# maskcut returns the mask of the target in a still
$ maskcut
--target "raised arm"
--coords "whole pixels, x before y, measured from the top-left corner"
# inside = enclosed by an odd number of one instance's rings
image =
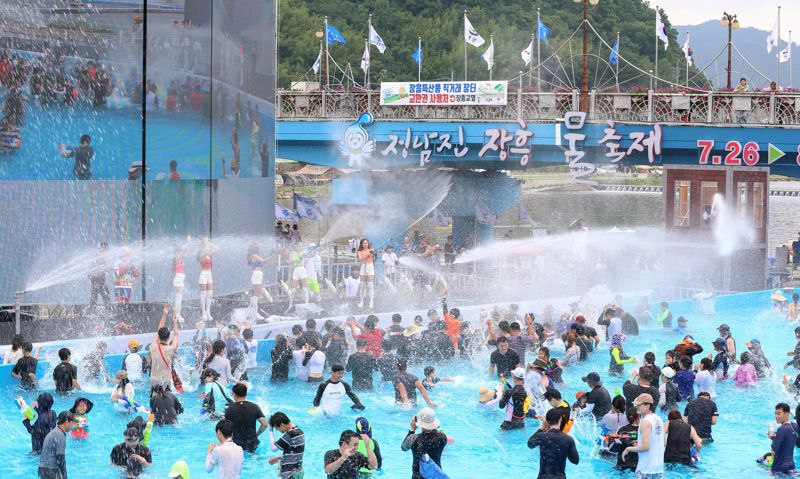
[[[423,384],[418,380],[417,380],[415,384],[415,385],[424,399],[427,404],[432,407],[437,407],[436,403],[432,402],[430,399],[427,391]]]
[[[167,316],[169,309],[169,304],[164,304],[162,308],[162,314],[157,327],[157,331],[166,325],[166,321]],[[156,345],[159,341],[157,332],[153,339],[152,343]]]
[[[378,462],[377,458],[373,449],[374,448],[366,447],[367,453],[368,465],[369,469],[376,469],[378,466]],[[366,434],[362,434],[361,438],[368,446],[370,438]],[[376,446],[377,448],[377,443]]]
[[[180,331],[178,319],[178,317],[173,311],[173,332],[172,347],[176,349],[179,345],[179,335]]]

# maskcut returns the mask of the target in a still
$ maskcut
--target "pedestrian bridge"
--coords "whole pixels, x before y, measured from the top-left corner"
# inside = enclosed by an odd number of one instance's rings
[[[770,167],[772,173],[800,177],[800,92],[765,92],[745,93],[713,92],[660,93],[652,91],[637,93],[590,93],[589,112],[579,115],[580,94],[577,90],[560,92],[531,92],[519,90],[508,94],[507,105],[453,106],[381,106],[379,91],[358,91],[278,92],[276,97],[277,139],[280,157],[314,164],[337,167],[374,169],[420,167],[447,167],[459,170],[476,169],[494,171],[569,163],[576,169],[588,170],[595,164],[612,163],[660,166],[667,164]]]

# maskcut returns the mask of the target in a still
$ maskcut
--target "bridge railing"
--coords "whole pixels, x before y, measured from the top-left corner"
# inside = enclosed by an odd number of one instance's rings
[[[664,93],[651,91],[637,93],[606,93],[594,91],[590,93],[589,119],[595,121],[645,122],[650,123],[772,125],[800,125],[800,92],[749,92],[745,93],[719,92]],[[354,119],[362,113],[371,112],[376,120],[408,119],[478,121],[514,121],[521,117],[530,122],[547,122],[560,121],[566,112],[578,110],[580,94],[577,90],[553,93],[516,91],[509,93],[507,106],[381,106],[379,91],[347,91],[343,92],[325,91],[305,92],[277,91],[277,114],[279,119]]]

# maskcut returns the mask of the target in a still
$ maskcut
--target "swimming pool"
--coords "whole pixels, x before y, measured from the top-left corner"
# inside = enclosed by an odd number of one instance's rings
[[[78,145],[81,135],[87,134],[91,136],[95,154],[92,164],[93,177],[99,179],[127,179],[131,162],[142,160],[142,124],[140,110],[121,99],[115,106],[94,109],[82,103],[70,109],[62,106],[42,107],[35,101],[26,101],[25,124],[20,127],[22,148],[14,153],[0,153],[0,179],[13,180],[29,179],[38,180],[73,180],[73,158],[62,158],[56,149],[59,144]],[[217,179],[223,177],[222,160],[225,157],[228,172],[232,155],[230,143],[232,124],[227,120],[224,125],[217,121],[212,124],[198,112],[147,112],[146,153],[149,179],[168,177],[170,160],[176,160],[183,179]],[[245,127],[238,133],[241,149],[241,177],[261,176],[261,160],[257,152],[253,153],[249,128]],[[272,124],[262,112],[260,141],[265,141],[266,125]]]
[[[693,471],[681,466],[667,472],[666,477],[718,478],[739,475],[746,477],[768,477],[767,470],[756,465],[755,458],[770,448],[766,433],[776,402],[787,400],[794,409],[794,403],[779,385],[786,352],[794,347],[793,325],[770,312],[769,291],[718,298],[715,316],[704,316],[689,302],[672,303],[673,315],[686,315],[695,338],[708,350],[716,334],[715,327],[723,322],[730,324],[739,349],[751,338],[759,338],[778,375],[762,381],[756,390],[741,390],[729,382],[717,385],[719,422],[714,428],[715,442],[702,451],[699,468]],[[476,409],[477,388],[493,385],[485,375],[487,361],[485,357],[471,363],[447,364],[439,367],[439,376],[456,377],[456,383],[441,385],[432,392],[432,399],[440,404],[437,412],[445,431],[457,441],[446,448],[443,458],[444,469],[453,479],[503,476],[534,477],[538,470],[538,451],[527,449],[526,440],[536,430],[537,422],[531,420],[525,430],[500,433],[501,411],[482,413]],[[293,382],[272,387],[268,382],[269,364],[260,364],[259,371],[250,377],[256,389],[249,396],[267,413],[283,410],[306,434],[305,470],[307,478],[324,478],[322,457],[325,451],[337,447],[339,432],[353,427],[355,418],[361,414],[369,418],[383,454],[384,477],[410,477],[411,454],[399,451],[412,413],[395,408],[390,386],[377,380],[375,392],[358,394],[367,409],[359,413],[344,407],[341,417],[327,418],[307,414],[317,386]],[[165,477],[170,465],[178,459],[185,459],[192,469],[193,477],[213,477],[201,471],[207,445],[215,440],[212,423],[201,418],[198,413],[200,402],[195,393],[186,393],[180,397],[187,410],[176,427],[158,427],[152,435],[153,466],[145,477]],[[92,477],[120,477],[117,472],[106,466],[112,446],[122,441],[122,432],[130,417],[115,413],[109,401],[110,388],[87,395],[96,403],[90,416],[91,437],[86,441],[67,440],[67,460],[71,477],[87,477],[82,471],[92,471]],[[5,431],[5,443],[0,453],[4,476],[34,477],[39,458],[27,456],[31,444],[13,400],[20,391],[5,386],[0,394],[7,399],[0,402],[0,428]],[[631,473],[621,474],[614,472],[610,461],[589,458],[593,439],[584,426],[576,426],[574,434],[581,457],[579,466],[567,465],[567,477],[632,477]],[[654,351],[660,366],[664,353],[681,339],[677,333],[643,327],[643,335],[626,341],[626,351],[641,358],[646,350]],[[608,366],[607,349],[602,346],[587,362],[565,371],[564,378],[568,386],[561,391],[570,403],[581,386],[580,376],[594,369],[605,379]],[[243,477],[272,477],[277,469],[267,464],[265,458],[272,456],[265,432],[258,453],[246,459]],[[55,397],[54,411],[69,409],[75,397]],[[50,372],[39,369],[43,388],[53,390]],[[604,384],[612,392],[625,381],[615,379]],[[424,364],[409,368],[421,377]],[[29,404],[37,393],[22,393]],[[404,325],[411,317],[404,315]]]

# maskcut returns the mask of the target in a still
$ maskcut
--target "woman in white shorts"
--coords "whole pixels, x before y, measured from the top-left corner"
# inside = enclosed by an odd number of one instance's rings
[[[198,254],[198,260],[201,270],[199,278],[200,300],[200,304],[202,316],[202,320],[211,322],[213,320],[210,312],[213,296],[212,259],[213,254],[217,252],[219,248],[211,243],[209,237],[204,237],[202,246]]]
[[[360,241],[357,255],[360,266],[361,290],[360,301],[358,307],[363,309],[364,303],[364,296],[368,291],[369,297],[369,308],[372,309],[374,304],[374,285],[375,271],[374,260],[375,252],[372,248],[371,243],[365,238]]]
[[[269,302],[272,302],[272,298],[263,286],[263,267],[270,260],[261,256],[258,245],[253,243],[248,250],[247,261],[252,270],[251,279],[251,285],[252,287],[250,305],[249,307],[250,311],[249,316],[259,317],[258,310],[258,298],[263,295]]]
[[[182,245],[177,248],[173,262],[173,271],[174,275],[173,284],[174,301],[173,308],[175,316],[177,316],[180,324],[184,324],[184,319],[181,314],[183,291],[184,293],[185,273],[185,261],[184,259],[188,243],[192,239],[189,235],[187,239],[187,243]]]
[[[305,304],[309,304],[309,293],[307,287],[307,282],[308,274],[305,265],[305,258],[304,253],[300,251],[300,247],[298,244],[296,248],[291,254],[290,259],[290,263],[293,267],[290,294],[290,309],[293,304],[297,287],[303,289]]]

